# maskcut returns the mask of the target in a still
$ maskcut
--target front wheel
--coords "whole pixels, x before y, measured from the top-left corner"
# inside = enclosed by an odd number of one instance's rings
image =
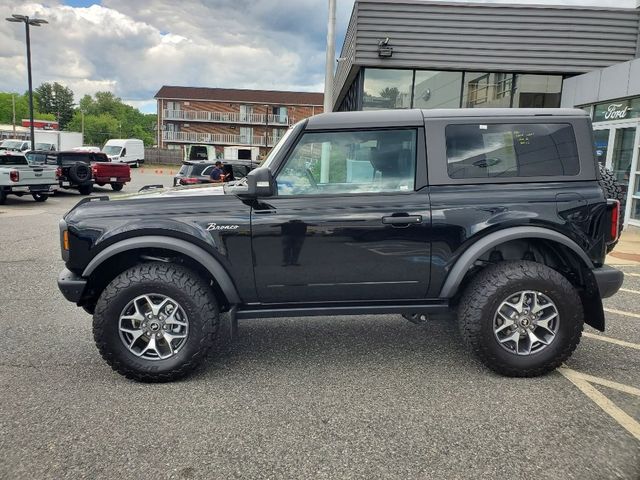
[[[130,379],[147,382],[159,382],[172,381],[186,376],[200,365],[214,342],[219,317],[217,303],[209,286],[195,273],[181,266],[163,263],[148,263],[133,267],[119,275],[106,287],[97,302],[93,318],[94,339],[102,356],[114,370]]]
[[[40,193],[32,193],[32,195],[33,199],[37,202],[44,202],[48,199],[49,195],[45,195]]]
[[[582,303],[576,290],[566,278],[556,271],[542,264],[526,261],[508,261],[489,266],[478,274],[470,283],[461,298],[458,313],[459,326],[462,337],[484,364],[493,370],[506,376],[523,377],[539,376],[555,369],[568,359],[579,343],[583,326],[583,314]]]

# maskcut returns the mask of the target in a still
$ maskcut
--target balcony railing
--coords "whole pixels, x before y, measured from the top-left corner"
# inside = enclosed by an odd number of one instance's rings
[[[169,142],[174,142],[198,144],[229,145],[265,146],[265,136],[250,136],[230,134],[199,133],[197,132],[183,132],[163,131],[162,136],[163,140]],[[267,146],[272,147],[279,141],[281,137],[267,136]]]
[[[165,120],[174,120],[198,122],[209,122],[224,123],[272,125],[276,126],[280,125],[285,126],[289,126],[289,117],[285,115],[277,115],[269,114],[267,119],[265,114],[245,114],[237,112],[230,112],[178,110],[163,110],[163,116]]]

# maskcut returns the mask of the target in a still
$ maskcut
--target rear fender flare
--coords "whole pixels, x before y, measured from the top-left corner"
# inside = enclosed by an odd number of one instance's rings
[[[583,263],[584,270],[592,277],[591,269],[594,268],[593,263],[579,245],[565,235],[546,228],[529,226],[514,227],[494,232],[479,239],[465,250],[452,267],[446,279],[440,292],[439,298],[450,298],[455,295],[466,274],[476,260],[496,246],[509,241],[519,239],[536,238],[550,240],[566,246],[576,253]]]
[[[189,257],[204,267],[218,283],[229,303],[234,304],[240,304],[240,297],[230,276],[217,259],[200,247],[184,240],[170,237],[149,235],[125,239],[111,245],[100,252],[94,257],[83,271],[82,276],[87,278],[102,264],[110,258],[120,253],[141,248],[159,248],[174,251]]]

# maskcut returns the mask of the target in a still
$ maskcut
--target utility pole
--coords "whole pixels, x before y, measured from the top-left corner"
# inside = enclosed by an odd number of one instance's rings
[[[15,98],[15,94],[12,94],[12,118],[13,134],[14,139],[16,136],[16,115]]]
[[[333,109],[333,88],[335,56],[335,37],[336,5],[336,0],[328,0],[328,7],[327,40],[326,53],[324,103],[324,112],[331,112]],[[323,142],[322,147],[320,163],[320,183],[329,183],[330,151],[330,142]]]
[[[30,119],[30,131],[31,149],[35,151],[34,124],[33,97],[32,82],[31,59],[30,34],[30,26],[39,26],[48,23],[46,20],[40,19],[31,19],[27,16],[23,15],[13,14],[11,18],[6,18],[7,21],[17,23],[24,23],[26,31],[27,68],[28,74],[29,111]]]
[[[324,112],[331,112],[333,109],[333,87],[335,60],[335,33],[336,11],[336,0],[328,0],[328,15],[327,34],[325,83],[324,96]]]

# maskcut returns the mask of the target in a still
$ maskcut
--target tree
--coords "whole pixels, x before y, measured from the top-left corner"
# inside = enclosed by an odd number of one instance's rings
[[[15,97],[16,119],[16,124],[21,125],[22,119],[29,119],[28,98],[28,94],[20,95],[22,94],[7,92],[0,92],[0,123],[7,124],[11,124],[13,119],[13,114],[12,97]],[[55,116],[48,114],[44,114],[39,111],[38,102],[34,101],[34,116],[36,119],[47,120],[55,120]]]
[[[395,108],[397,99],[400,93],[397,87],[387,87],[380,91],[380,95],[381,97],[389,99],[389,105],[391,108]]]
[[[69,88],[62,85],[57,82],[52,83],[44,83],[34,90],[35,95],[38,100],[39,110],[43,113],[47,113],[55,115],[59,123],[61,131],[65,128],[73,116],[74,110],[74,97],[73,92]]]
[[[109,114],[101,114],[99,115],[84,115],[84,144],[90,145],[102,146],[109,138],[118,138],[120,135],[120,125],[118,120]],[[81,131],[82,127],[82,112],[76,111],[68,125],[68,129],[74,131]]]

